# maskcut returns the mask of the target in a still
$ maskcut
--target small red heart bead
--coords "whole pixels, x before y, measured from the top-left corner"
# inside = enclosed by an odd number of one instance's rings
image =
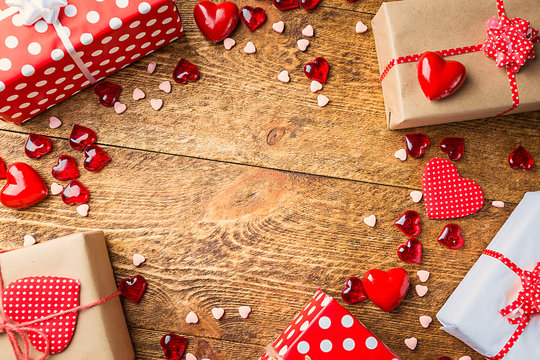
[[[137,275],[133,277],[126,279],[122,279],[119,284],[118,288],[121,293],[121,295],[130,300],[136,303],[140,301],[146,290],[147,286],[146,281],[142,275]]]
[[[17,162],[8,166],[6,174],[7,182],[0,192],[0,202],[5,206],[12,209],[22,209],[33,205],[40,201],[48,195],[48,189],[44,181],[34,168],[24,163]]]
[[[75,160],[72,156],[68,155],[61,155],[58,159],[56,165],[52,169],[52,176],[56,179],[62,181],[70,180],[79,177],[79,173],[77,165]]]
[[[0,179],[2,179],[6,178],[6,167],[5,163],[1,157],[0,160]]]
[[[464,240],[461,234],[461,228],[456,224],[451,223],[445,226],[445,227],[439,236],[438,239],[439,242],[450,249],[455,250],[460,249],[464,244]]]
[[[321,0],[300,0],[300,6],[308,10],[312,10],[313,9],[317,6],[320,1]]]
[[[69,143],[72,148],[76,150],[83,150],[85,147],[94,143],[97,141],[97,137],[95,133],[92,129],[76,124],[74,124],[72,130],[71,135],[70,133]]]
[[[389,312],[396,308],[402,301],[408,292],[410,281],[408,273],[403,268],[394,268],[385,272],[378,269],[373,269],[366,272],[363,279],[363,285],[368,296],[382,311]]]
[[[29,158],[34,159],[38,159],[47,154],[52,150],[52,144],[51,140],[47,137],[39,134],[30,133],[26,142],[25,147],[25,153]]]
[[[312,62],[308,63],[304,67],[304,73],[309,79],[324,83],[326,82],[329,70],[329,64],[325,58],[319,57]]]
[[[511,168],[517,170],[521,169],[528,171],[534,166],[534,159],[530,154],[524,147],[520,145],[511,153],[508,159],[508,162]]]
[[[288,10],[293,9],[299,7],[299,0],[273,0],[273,2],[274,6],[280,10]]]
[[[102,148],[97,145],[93,144],[88,146],[84,149],[84,158],[85,156],[84,164],[84,168],[89,171],[95,172],[100,170],[106,165],[110,162],[110,158]]]
[[[445,152],[450,160],[454,161],[458,161],[463,157],[464,153],[464,139],[456,137],[446,137],[440,142],[440,147],[441,151]]]
[[[83,204],[88,202],[90,194],[87,188],[81,183],[77,180],[73,179],[68,184],[63,190],[61,194],[62,199],[64,203],[68,205],[77,204]]]
[[[440,357],[436,360],[453,360],[449,357],[443,356],[441,357]]]
[[[164,335],[161,339],[160,344],[165,353],[166,360],[180,360],[182,357],[188,344],[188,339],[172,333]]]
[[[250,31],[253,31],[257,28],[264,23],[267,17],[264,9],[259,7],[253,8],[249,6],[245,6],[240,10],[241,19],[246,26],[247,26]]]
[[[401,260],[405,262],[410,263],[420,264],[422,256],[422,246],[419,240],[415,238],[410,238],[407,243],[398,247],[398,256]]]
[[[107,81],[101,81],[94,86],[94,92],[98,97],[101,104],[109,107],[114,105],[118,100],[123,86]]]
[[[400,218],[396,220],[394,224],[406,235],[412,237],[419,235],[421,230],[420,221],[420,214],[413,210],[408,210],[400,216]]]
[[[446,60],[435,52],[426,52],[418,59],[417,70],[418,80],[425,95],[429,100],[438,100],[449,96],[459,89],[464,82],[466,77],[466,70],[464,65],[456,61]]]
[[[181,58],[175,68],[173,72],[173,78],[176,83],[183,84],[187,83],[188,81],[192,82],[198,80],[200,76],[200,74],[197,66],[183,58]]]
[[[367,295],[365,292],[362,282],[362,280],[356,277],[350,277],[347,281],[345,287],[341,292],[341,296],[344,301],[349,304],[354,304],[367,299]]]
[[[195,21],[200,30],[207,39],[213,42],[218,42],[224,40],[233,31],[237,24],[239,19],[239,9],[233,2],[225,1],[217,4],[204,0],[205,1],[200,1],[195,5],[194,14]]]
[[[425,150],[429,147],[430,143],[429,138],[425,134],[421,133],[416,133],[412,134],[408,134],[404,135],[405,143],[406,147],[406,151],[408,155],[414,158],[418,158],[422,156]]]

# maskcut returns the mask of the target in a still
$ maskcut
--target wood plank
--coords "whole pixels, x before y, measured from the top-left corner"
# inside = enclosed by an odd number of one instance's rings
[[[17,212],[0,207],[0,248],[14,248],[21,245],[24,234],[33,234],[40,241],[80,231],[102,228],[106,233],[111,257],[118,280],[136,272],[145,276],[149,283],[148,291],[140,304],[125,303],[126,316],[132,329],[148,329],[158,334],[173,331],[193,337],[211,338],[238,343],[239,350],[223,350],[216,360],[257,359],[266,344],[271,342],[305,304],[319,285],[337,299],[346,279],[353,275],[359,276],[369,269],[402,266],[410,272],[413,286],[418,283],[415,272],[420,269],[431,270],[430,293],[424,298],[418,298],[412,289],[398,310],[387,315],[368,302],[346,307],[403,358],[432,359],[436,356],[473,354],[462,343],[439,330],[435,324],[425,331],[418,323],[418,316],[424,314],[434,316],[509,215],[515,203],[499,210],[487,204],[479,213],[454,221],[462,227],[467,242],[460,251],[450,251],[436,242],[436,237],[447,222],[427,220],[422,204],[411,203],[408,189],[257,168],[148,152],[105,146],[113,161],[99,173],[82,172],[81,181],[91,190],[90,217],[81,218],[58,197],[51,196],[30,209]],[[425,246],[422,266],[401,263],[396,256],[396,248],[406,240],[392,223],[407,208],[422,212],[422,232],[419,238]],[[26,158],[23,151],[24,135],[0,131],[1,155],[7,162],[26,161],[36,167],[49,184],[53,181],[49,172],[58,155],[68,153],[80,158],[80,153],[70,150],[65,140],[54,140],[54,152],[35,162]],[[139,334],[134,330],[136,347],[142,352],[142,359],[160,359],[155,350],[160,336]],[[418,349],[412,354],[403,344],[404,337],[416,336],[421,340]],[[134,251],[147,256],[147,262],[137,269],[130,262]],[[248,320],[239,319],[237,307],[248,304],[254,309]],[[212,318],[210,310],[216,306],[224,307],[227,314],[219,323]],[[199,314],[200,324],[188,326],[184,320],[187,313],[192,310]],[[375,228],[364,226],[362,218],[374,213],[379,220]]]

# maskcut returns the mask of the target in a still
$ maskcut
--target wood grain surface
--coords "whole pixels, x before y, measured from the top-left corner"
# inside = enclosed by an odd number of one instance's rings
[[[313,13],[300,9],[280,13],[266,1],[236,3],[261,6],[268,11],[268,21],[252,34],[241,24],[233,34],[237,44],[230,52],[205,40],[194,24],[192,11],[195,1],[177,1],[187,36],[110,77],[125,87],[121,100],[129,106],[123,116],[99,105],[91,90],[84,91],[20,127],[0,123],[0,156],[8,163],[24,161],[36,167],[49,185],[54,181],[49,171],[60,154],[71,154],[81,163],[82,154],[69,148],[66,142],[74,122],[93,128],[113,161],[99,173],[82,172],[81,181],[91,190],[90,215],[84,219],[55,195],[28,209],[16,212],[0,207],[0,248],[19,248],[25,234],[32,234],[41,242],[82,230],[101,229],[105,231],[117,279],[138,272],[149,281],[148,291],[140,304],[125,303],[125,310],[138,359],[163,359],[158,339],[169,331],[189,337],[189,350],[200,359],[223,360],[257,359],[304,305],[319,286],[337,299],[347,277],[360,276],[368,269],[401,266],[410,272],[413,286],[419,282],[415,271],[422,269],[431,271],[428,296],[419,299],[412,288],[399,309],[387,315],[368,301],[347,308],[403,359],[430,360],[445,355],[457,360],[461,355],[482,358],[462,343],[438,329],[436,321],[426,330],[417,322],[420,315],[434,316],[527,191],[540,190],[538,167],[529,172],[511,170],[505,161],[512,150],[521,143],[540,161],[540,112],[395,132],[387,131],[372,34],[355,35],[354,26],[359,19],[368,24],[382,1],[323,0]],[[421,176],[424,165],[431,157],[444,156],[437,145],[444,136],[464,136],[467,155],[456,165],[461,175],[476,180],[486,192],[486,204],[477,214],[454,221],[462,227],[467,244],[460,251],[449,251],[435,240],[447,221],[427,220],[422,203],[414,204],[408,194],[413,189],[421,190]],[[407,240],[392,223],[408,208],[422,213],[423,260],[421,265],[402,264],[396,256],[397,247]],[[302,71],[303,64],[318,56],[325,56],[331,64],[330,77],[322,92],[331,99],[327,107],[319,108]],[[199,82],[174,86],[171,95],[158,91],[159,82],[171,79],[171,71],[181,56],[199,65],[202,74]],[[433,142],[423,159],[396,160],[392,154],[403,146],[403,133],[425,131]],[[54,151],[41,160],[26,159],[23,148],[29,131],[49,135],[54,141]],[[299,52],[295,45],[307,23],[315,27],[315,35],[306,53]],[[215,321],[209,311],[216,305],[227,309],[223,320]],[[145,255],[148,261],[136,269],[130,262],[135,252]],[[240,305],[250,305],[254,313],[245,321],[236,311]],[[402,341],[411,336],[419,338],[419,347],[412,353]],[[136,103],[130,96],[136,86],[146,91],[147,98]],[[162,98],[166,104],[158,113],[150,108],[149,98]],[[49,116],[58,116],[65,124],[55,131],[48,128]],[[185,316],[193,309],[201,320],[196,326],[184,323]],[[283,69],[290,71],[291,83],[281,84],[275,77]],[[272,22],[284,20],[285,32],[280,36],[271,30]],[[374,213],[379,219],[374,229],[366,226],[362,219]],[[242,49],[247,41],[254,41],[258,52],[248,56]],[[158,63],[157,71],[150,76],[145,69],[150,60]],[[490,206],[491,200],[506,200],[503,210]]]

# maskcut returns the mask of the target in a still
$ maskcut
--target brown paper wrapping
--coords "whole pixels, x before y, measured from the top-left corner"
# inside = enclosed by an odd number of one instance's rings
[[[103,232],[98,231],[81,234],[76,234],[9,252],[0,254],[0,264],[4,286],[18,279],[31,276],[59,276],[77,279],[81,282],[80,304],[85,305],[105,297],[117,291],[117,287],[110,262]],[[56,360],[134,360],[134,353],[119,296],[103,304],[79,312],[75,333],[68,347],[61,353],[49,357]],[[6,335],[0,334],[0,359],[5,360],[16,359]],[[34,357],[41,354],[32,348]]]
[[[416,62],[395,65],[382,83],[388,128],[397,129],[490,117],[494,116],[508,109],[512,104],[512,98],[506,70],[498,68],[493,60],[481,52],[446,57],[447,59],[458,60],[467,67],[467,79],[463,86],[453,95],[444,99],[430,102],[424,95],[417,81]],[[485,22],[497,14],[497,0],[405,0],[384,3],[372,21],[372,23],[381,74],[391,59],[401,56],[485,43],[487,36]],[[540,110],[540,45],[534,45],[538,58],[527,63],[516,76],[521,104],[512,113]],[[520,17],[529,21],[534,28],[540,29],[540,11],[539,0],[504,0],[508,17]]]

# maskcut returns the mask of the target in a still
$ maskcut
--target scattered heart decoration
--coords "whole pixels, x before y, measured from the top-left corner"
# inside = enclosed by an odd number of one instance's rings
[[[322,57],[318,57],[312,62],[307,63],[304,67],[304,73],[309,79],[317,81],[321,83],[325,83],[326,82],[329,70],[329,64],[326,59]]]
[[[64,203],[68,205],[77,204],[84,204],[89,201],[90,194],[87,188],[81,183],[77,180],[73,178],[64,189],[61,194],[62,199]]]
[[[300,6],[299,0],[273,0],[273,3],[275,7],[282,11],[297,8]]]
[[[368,298],[363,285],[362,280],[356,277],[350,277],[346,282],[345,288],[341,291],[341,296],[344,301],[349,304],[354,304],[364,300]]]
[[[464,139],[456,137],[446,137],[441,140],[440,147],[441,151],[445,152],[450,160],[454,161],[458,161],[463,157],[464,153]]]
[[[75,150],[83,150],[85,147],[94,143],[98,140],[95,132],[91,129],[78,124],[74,124],[70,135],[69,142],[70,146]]]
[[[6,178],[7,174],[7,169],[4,161],[1,157],[0,159],[0,179],[2,179]]]
[[[48,189],[44,181],[34,168],[22,162],[17,162],[12,164],[7,168],[6,175],[7,182],[0,192],[0,202],[5,206],[12,209],[20,209],[29,207],[37,203],[47,196],[48,192]]]
[[[313,9],[319,4],[320,0],[300,0],[300,6],[308,10],[312,10]]]
[[[366,272],[363,279],[363,285],[368,296],[382,311],[389,312],[396,308],[402,301],[408,292],[410,281],[408,273],[403,268],[394,268],[385,272],[378,269],[373,269]]]
[[[461,248],[464,244],[464,240],[461,234],[461,228],[456,224],[452,224],[445,225],[445,227],[440,234],[438,238],[438,242],[442,244],[448,248],[453,250],[457,250]]]
[[[254,8],[249,6],[244,6],[240,11],[240,17],[242,21],[250,31],[253,31],[263,24],[266,20],[267,16],[265,10],[259,7]]]
[[[508,159],[508,162],[511,168],[517,170],[521,169],[527,171],[531,170],[534,165],[534,159],[530,154],[524,147],[520,145],[511,153]]]
[[[65,181],[74,179],[80,176],[78,168],[75,160],[72,156],[68,155],[61,155],[58,159],[56,165],[52,169],[52,176],[56,179],[61,181]]]
[[[199,68],[194,64],[183,58],[181,58],[177,64],[173,72],[173,78],[175,82],[180,84],[184,84],[188,82],[192,82],[198,80],[200,76]]]
[[[441,56],[433,52],[426,52],[420,56],[417,66],[417,75],[420,86],[426,97],[431,101],[445,98],[453,94],[461,87],[465,80],[466,76],[466,70],[464,65],[456,61],[446,60]]]
[[[397,252],[398,256],[401,260],[405,262],[410,263],[420,264],[422,256],[422,246],[420,241],[415,238],[410,238],[404,245],[400,245]]]
[[[51,140],[47,137],[39,134],[30,133],[26,142],[25,147],[25,153],[29,158],[34,159],[38,159],[49,153],[52,149],[52,144]]]
[[[98,97],[101,104],[108,107],[112,106],[119,100],[120,94],[122,90],[122,86],[111,82],[106,80],[99,82],[94,86],[94,92]]]
[[[122,279],[119,284],[118,288],[121,293],[121,295],[135,303],[139,303],[147,288],[147,283],[144,277],[140,275],[137,275],[133,277],[126,279]]]
[[[414,158],[419,158],[423,155],[425,151],[430,145],[430,140],[425,134],[421,133],[415,133],[413,134],[408,134],[404,135],[405,144],[406,146],[405,148],[408,155]]]
[[[100,170],[109,163],[111,159],[102,148],[95,144],[87,146],[84,150],[84,168],[89,171],[96,172]]]
[[[421,218],[419,213],[413,210],[408,210],[402,214],[394,223],[404,234],[410,237],[419,236],[421,229],[420,222]]]
[[[164,354],[167,360],[180,360],[182,357],[188,344],[188,339],[180,336],[173,333],[165,334],[161,339],[160,344],[163,350],[164,350]]]
[[[227,1],[216,4],[206,0],[200,1],[195,5],[194,13],[195,21],[200,30],[207,39],[215,43],[223,40],[230,35],[238,23],[239,17],[239,9],[233,2]]]

